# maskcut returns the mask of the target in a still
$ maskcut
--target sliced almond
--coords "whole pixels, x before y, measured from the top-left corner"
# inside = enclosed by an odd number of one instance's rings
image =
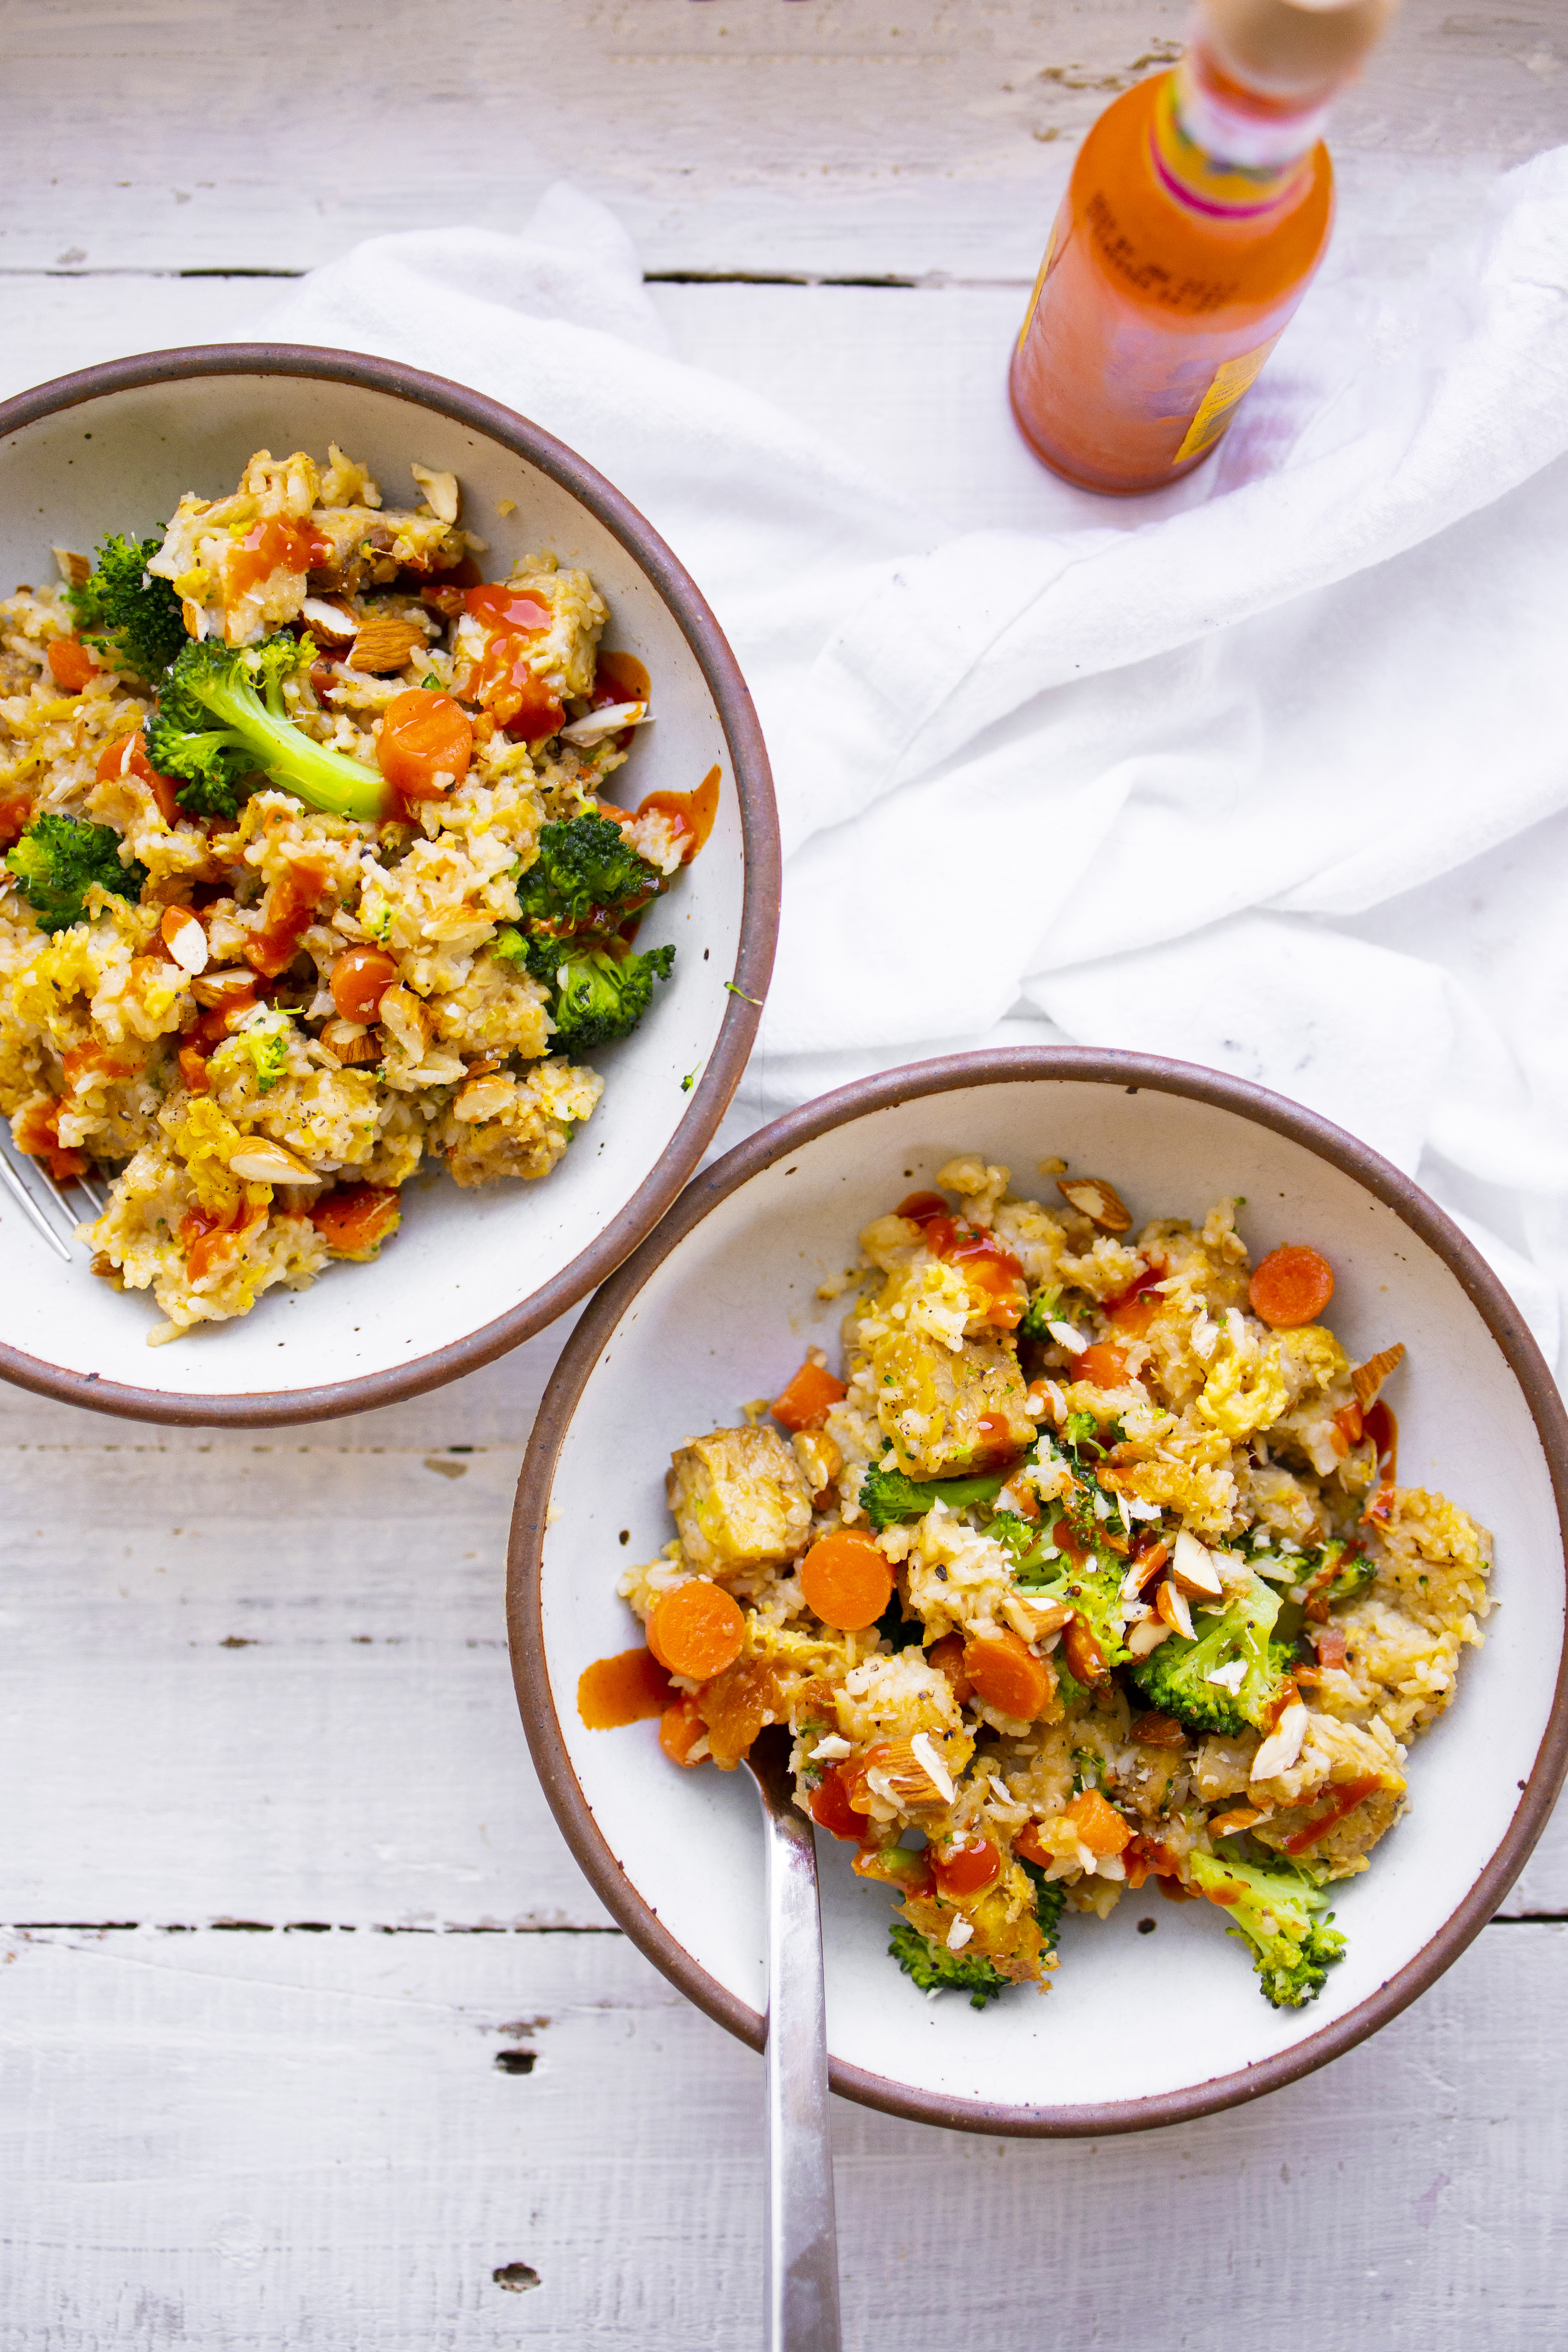
[[[1300,1756],[1308,1726],[1308,1711],[1303,1701],[1297,1697],[1285,1707],[1273,1732],[1262,1741],[1253,1759],[1249,1778],[1255,1781],[1270,1779],[1294,1767]]]
[[[1177,1535],[1171,1564],[1171,1577],[1186,1593],[1201,1600],[1217,1600],[1223,1596],[1222,1580],[1208,1551],[1193,1535],[1184,1529]]]
[[[1189,1640],[1196,1639],[1189,1604],[1185,1593],[1167,1578],[1159,1587],[1155,1604],[1158,1616],[1168,1629]]]
[[[191,910],[181,907],[172,906],[165,908],[160,922],[160,934],[173,959],[186,972],[194,975],[204,972],[210,958],[205,932],[200,921]]]
[[[475,1123],[499,1116],[515,1101],[515,1089],[511,1080],[495,1076],[470,1081],[461,1088],[452,1106],[453,1118],[463,1123]]]
[[[1025,1642],[1037,1643],[1061,1630],[1075,1613],[1069,1605],[1058,1601],[1036,1602],[1019,1594],[1010,1593],[1003,1597],[1001,1608],[1009,1622]]]
[[[207,633],[207,623],[204,608],[193,598],[187,597],[182,600],[181,611],[183,625],[189,636],[198,642],[204,641]]]
[[[1158,1617],[1151,1616],[1134,1625],[1126,1635],[1125,1645],[1128,1654],[1135,1659],[1148,1655],[1174,1629]]]
[[[404,667],[413,651],[429,643],[423,627],[415,620],[388,615],[369,619],[360,626],[348,658],[348,667],[364,674],[389,674]]]
[[[378,1018],[402,1048],[409,1060],[416,1064],[422,1060],[434,1025],[433,1018],[417,997],[399,983],[382,992],[378,1007]]]
[[[256,1002],[257,988],[256,974],[248,968],[206,971],[193,981],[191,992],[197,1003],[208,1009],[234,1006]]]
[[[319,1185],[324,1179],[285,1148],[270,1139],[246,1139],[228,1160],[230,1172],[246,1181],[311,1186]]]
[[[308,595],[301,605],[301,615],[316,640],[336,647],[346,646],[357,636],[361,625],[360,617],[342,599]]]
[[[432,513],[440,520],[449,526],[456,522],[459,511],[459,488],[455,476],[449,471],[435,471],[415,463],[411,466],[412,475]]]
[[[377,1061],[381,1058],[381,1048],[369,1029],[362,1024],[337,1019],[326,1023],[320,1033],[320,1041],[342,1066],[349,1066]]]
[[[1058,1180],[1058,1190],[1068,1202],[1106,1232],[1118,1234],[1128,1230],[1132,1223],[1131,1213],[1113,1187],[1107,1181],[1095,1177],[1064,1178]]]
[[[1123,1597],[1128,1600],[1134,1600],[1166,1564],[1169,1557],[1169,1549],[1164,1541],[1157,1543],[1147,1552],[1134,1559],[1127,1571],[1121,1589]]]
[[[943,1759],[936,1752],[929,1735],[925,1732],[916,1732],[909,1742],[914,1758],[924,1771],[944,1804],[952,1804],[956,1793],[955,1785]]]
[[[1394,1347],[1377,1351],[1363,1364],[1354,1368],[1352,1373],[1353,1385],[1357,1401],[1364,1412],[1374,1402],[1384,1382],[1401,1362],[1406,1351],[1404,1343],[1396,1343]]]
[[[623,730],[648,722],[651,715],[645,702],[633,701],[603,707],[570,722],[559,730],[560,740],[580,749],[589,748]]]
[[[52,551],[60,577],[70,588],[78,589],[84,586],[91,572],[91,561],[86,554],[56,546]]]
[[[1187,1736],[1185,1727],[1176,1719],[1155,1710],[1145,1713],[1134,1720],[1130,1729],[1130,1737],[1137,1745],[1175,1749],[1185,1748]]]
[[[1264,1818],[1262,1811],[1251,1806],[1242,1805],[1209,1821],[1208,1827],[1211,1835],[1224,1837],[1237,1834],[1251,1827]]]

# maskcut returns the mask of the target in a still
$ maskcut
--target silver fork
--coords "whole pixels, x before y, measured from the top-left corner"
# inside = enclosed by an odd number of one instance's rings
[[[81,1221],[73,1212],[60,1185],[39,1159],[16,1152],[8,1136],[0,1144],[0,1180],[41,1236],[65,1263],[71,1259],[70,1244]],[[103,1213],[106,1198],[98,1184],[84,1178],[73,1179],[74,1188],[83,1195],[96,1218]],[[39,1187],[64,1232],[57,1230],[32,1186]]]
[[[824,1981],[815,1853],[810,1824],[794,1805],[789,1762],[791,1740],[783,1726],[763,1729],[746,1760],[762,1806],[767,1841],[768,2007],[765,2063],[768,2165],[765,2281],[768,2352],[840,2352],[841,2343],[834,2193],[829,2116]]]

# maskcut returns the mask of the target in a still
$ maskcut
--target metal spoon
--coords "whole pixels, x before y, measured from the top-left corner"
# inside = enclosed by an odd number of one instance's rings
[[[761,1801],[767,1839],[768,1969],[768,2000],[765,2060],[768,2162],[765,2284],[768,2352],[841,2352],[834,2193],[829,2119],[824,1983],[815,1853],[810,1825],[793,1802],[789,1732],[781,1726],[763,1729],[746,1761]]]

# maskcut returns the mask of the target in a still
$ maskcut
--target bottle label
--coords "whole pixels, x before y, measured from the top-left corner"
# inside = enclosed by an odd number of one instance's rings
[[[1301,112],[1273,105],[1225,82],[1197,47],[1190,49],[1159,88],[1151,124],[1150,151],[1155,175],[1169,196],[1207,217],[1237,221],[1263,216],[1299,193],[1327,119],[1326,107]]]
[[[1249,352],[1223,362],[1217,370],[1171,463],[1179,464],[1209,447],[1227,427],[1233,409],[1256,379],[1280,336],[1276,334]]]

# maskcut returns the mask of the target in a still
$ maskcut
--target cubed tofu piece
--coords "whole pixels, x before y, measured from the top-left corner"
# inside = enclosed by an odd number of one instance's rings
[[[1036,1424],[1025,1412],[1027,1387],[1013,1349],[997,1341],[967,1340],[957,1352],[921,1333],[894,1330],[870,1349],[873,1390],[881,1428],[894,1444],[899,1466],[910,1476],[922,1479],[955,1475],[1026,1449],[1035,1439]]]
[[[695,1568],[712,1575],[790,1561],[804,1549],[811,1528],[812,1500],[806,1476],[789,1446],[777,1432],[765,1426],[723,1429],[690,1441],[673,1454],[665,1487],[684,1552]]]

